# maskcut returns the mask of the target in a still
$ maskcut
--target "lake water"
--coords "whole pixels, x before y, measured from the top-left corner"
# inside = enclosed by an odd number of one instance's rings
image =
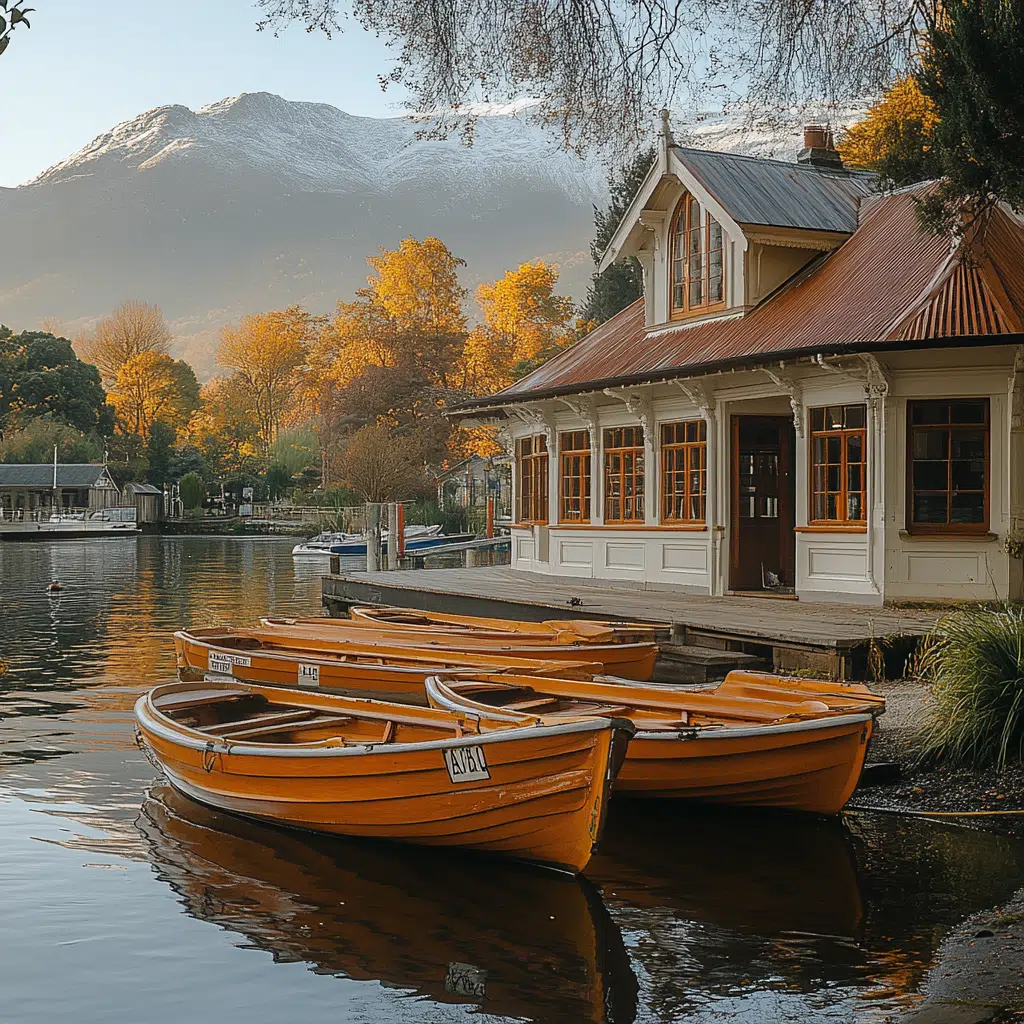
[[[827,822],[776,815],[696,811],[658,803],[616,805],[602,849],[581,881],[489,858],[287,833],[208,811],[169,790],[134,744],[131,709],[138,692],[173,675],[172,630],[186,624],[253,623],[263,612],[318,612],[319,567],[292,563],[291,540],[145,537],[136,539],[0,544],[0,656],[10,664],[0,689],[0,1022],[75,1020],[81,1024],[201,1022],[396,1021],[879,1021],[913,1000],[945,932],[965,914],[998,901],[1024,883],[1024,843],[937,824],[863,815]],[[65,586],[56,598],[43,589],[56,576]]]

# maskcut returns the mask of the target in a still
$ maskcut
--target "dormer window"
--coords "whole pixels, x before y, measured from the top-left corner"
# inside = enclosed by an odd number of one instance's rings
[[[671,274],[670,281],[670,316],[675,319],[715,309],[724,305],[723,233],[720,224],[703,208],[695,197],[687,194],[679,201],[672,219],[670,235]]]

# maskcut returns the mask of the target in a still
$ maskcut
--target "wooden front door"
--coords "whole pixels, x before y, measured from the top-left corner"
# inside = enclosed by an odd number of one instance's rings
[[[730,577],[730,590],[779,590],[792,592],[795,582],[794,506],[795,488],[793,465],[794,430],[791,418],[774,416],[733,416],[732,421],[732,494]]]

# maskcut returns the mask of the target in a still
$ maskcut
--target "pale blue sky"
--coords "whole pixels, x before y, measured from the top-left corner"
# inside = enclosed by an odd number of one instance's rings
[[[381,92],[375,76],[389,67],[389,52],[382,42],[354,27],[330,40],[293,26],[279,38],[255,30],[258,14],[251,0],[207,0],[197,3],[170,3],[163,0],[34,0],[31,30],[18,29],[7,51],[0,59],[0,94],[4,101],[0,119],[0,186],[17,186],[77,150],[110,127],[153,107],[178,103],[194,108],[246,91],[270,91],[292,100],[327,102],[355,114],[379,116],[400,113],[400,95]]]

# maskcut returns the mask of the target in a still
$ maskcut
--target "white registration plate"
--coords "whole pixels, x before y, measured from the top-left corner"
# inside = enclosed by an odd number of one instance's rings
[[[220,674],[233,675],[234,667],[251,667],[251,658],[247,656],[235,655],[210,650],[208,654],[208,670]]]
[[[445,763],[452,783],[459,783],[491,779],[482,746],[462,746],[446,749],[444,753]]]
[[[319,686],[320,681],[319,676],[320,666],[315,664],[299,663],[297,671],[297,682],[301,685],[306,685]]]

